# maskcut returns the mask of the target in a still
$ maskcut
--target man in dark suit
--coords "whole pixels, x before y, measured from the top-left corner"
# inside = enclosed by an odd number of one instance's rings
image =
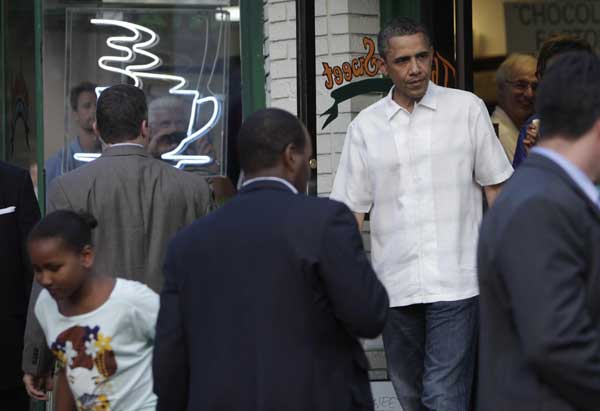
[[[293,411],[372,410],[373,406],[367,373],[368,363],[357,337],[375,337],[383,330],[389,299],[366,258],[355,219],[347,207],[338,201],[304,196],[309,172],[308,164],[312,149],[306,130],[294,116],[277,108],[256,112],[243,125],[238,138],[240,162],[247,179],[239,194],[223,207],[182,231],[170,244],[165,263],[165,279],[157,327],[153,369],[159,410],[188,410]]]
[[[210,204],[210,193],[205,179],[197,175],[179,170],[164,162],[151,157],[146,150],[149,140],[147,103],[143,91],[131,85],[115,85],[103,91],[98,101],[95,128],[105,146],[101,156],[96,160],[54,179],[49,187],[48,202],[48,212],[60,209],[91,212],[100,223],[93,234],[93,242],[97,245],[94,269],[99,273],[136,280],[159,292],[164,282],[161,267],[168,243],[176,232],[208,212]],[[23,359],[26,385],[31,396],[38,399],[46,399],[45,393],[35,387],[50,371],[45,359],[50,357],[43,334],[35,317],[31,312],[27,323]],[[41,288],[36,282],[33,287],[30,308],[30,313]]]
[[[541,117],[541,133],[539,147],[532,149],[531,154],[511,179],[485,218],[482,226],[478,251],[478,264],[480,291],[480,342],[478,411],[531,410],[560,411],[600,409],[600,214],[598,192],[593,183],[600,178],[600,60],[589,53],[570,53],[557,59],[548,70],[538,91],[536,109]]]
[[[2,371],[0,375],[0,401],[2,409],[19,411],[28,410],[28,398],[22,383],[21,357],[28,301],[33,277],[26,249],[26,238],[31,228],[41,218],[29,172],[0,161],[0,261],[2,265],[2,287],[0,287],[0,328],[3,334],[0,340],[0,351],[2,355]]]

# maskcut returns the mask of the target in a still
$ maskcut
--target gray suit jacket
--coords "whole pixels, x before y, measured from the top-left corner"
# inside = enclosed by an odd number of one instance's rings
[[[94,215],[98,221],[98,227],[92,232],[96,253],[94,269],[100,273],[140,281],[160,293],[163,284],[162,265],[168,242],[179,230],[209,211],[210,205],[209,189],[205,179],[197,175],[181,171],[148,155],[144,148],[132,145],[108,147],[100,158],[55,179],[49,187],[47,212],[59,209],[83,210]],[[43,334],[32,312],[41,287],[34,281],[31,298],[25,335],[25,346],[23,358],[23,371],[39,376],[48,370],[47,364],[50,360]]]
[[[478,365],[478,411],[532,410],[555,411],[598,411],[600,407],[600,252],[600,210],[561,167],[546,157],[532,152],[516,171],[484,218],[478,244],[478,268],[480,291],[480,331]]]

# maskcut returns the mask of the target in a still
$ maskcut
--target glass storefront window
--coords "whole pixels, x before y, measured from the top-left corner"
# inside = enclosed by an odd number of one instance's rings
[[[522,53],[536,56],[544,40],[555,34],[565,34],[574,35],[588,41],[596,51],[600,50],[600,2],[592,0],[473,0],[473,50],[475,65],[475,90],[488,104],[493,105],[496,101],[494,78],[495,71],[503,60],[512,53]]]
[[[0,103],[0,160],[4,160],[24,168],[35,167],[37,139],[35,98],[34,37],[34,12],[32,0],[25,0],[18,2],[3,1],[0,7]]]
[[[44,142],[46,181],[97,158],[101,150],[101,142],[94,137],[91,127],[94,119],[95,99],[104,88],[116,84],[131,84],[140,87],[146,94],[149,106],[150,154],[176,167],[210,176],[227,175],[229,132],[236,132],[241,115],[240,79],[239,15],[236,1],[208,0],[191,4],[180,1],[152,1],[119,3],[120,8],[109,2],[47,0],[44,4]]]
[[[116,84],[124,83],[136,85],[145,91],[149,105],[150,153],[176,167],[197,170],[210,175],[222,175],[225,170],[226,148],[224,137],[226,128],[229,45],[229,14],[217,9],[108,9],[68,8],[66,15],[65,85],[66,125],[75,125],[84,135],[94,117],[85,113],[86,104],[95,104],[86,101],[84,92],[78,96],[70,92],[92,84],[97,97],[105,87]],[[80,134],[70,132],[64,142],[61,171],[68,171],[80,163],[92,160],[98,156],[99,146],[85,142]],[[77,100],[85,105],[81,108]]]

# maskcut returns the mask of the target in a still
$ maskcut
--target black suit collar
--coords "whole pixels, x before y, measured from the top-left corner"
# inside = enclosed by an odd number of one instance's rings
[[[598,205],[592,201],[589,197],[569,175],[564,169],[550,159],[540,154],[532,153],[527,158],[522,167],[529,167],[542,168],[551,172],[556,175],[580,197],[585,201],[588,207],[597,218],[600,219],[600,209]]]

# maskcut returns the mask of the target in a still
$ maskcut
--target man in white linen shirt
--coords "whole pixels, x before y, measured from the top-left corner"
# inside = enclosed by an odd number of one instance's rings
[[[379,33],[378,46],[382,61],[381,71],[392,79],[394,86],[387,96],[361,112],[349,126],[331,197],[345,203],[355,214],[360,226],[366,213],[370,212],[372,260],[376,272],[388,291],[391,307],[383,334],[389,374],[403,410],[469,410],[477,338],[478,292],[476,270],[476,244],[482,213],[482,186],[490,205],[495,199],[501,184],[511,176],[512,168],[495,134],[487,111],[482,101],[471,93],[440,87],[430,82],[433,51],[426,27],[406,18],[396,18]]]

